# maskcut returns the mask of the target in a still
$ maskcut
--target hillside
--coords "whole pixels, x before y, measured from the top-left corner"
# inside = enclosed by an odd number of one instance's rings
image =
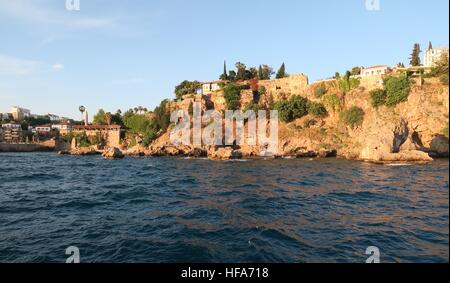
[[[437,157],[448,157],[448,134],[449,92],[448,87],[435,78],[412,78],[406,97],[395,105],[373,107],[371,93],[374,89],[384,89],[381,76],[362,78],[352,86],[353,81],[347,79],[347,86],[344,80],[332,80],[308,84],[308,78],[304,75],[292,75],[284,79],[257,82],[258,86],[241,90],[240,95],[241,110],[255,105],[258,109],[271,109],[280,102],[288,101],[294,97],[306,98],[312,104],[323,105],[326,110],[326,115],[316,115],[310,114],[279,124],[279,142],[278,155],[294,157],[313,156],[337,156],[353,159],[376,161],[429,161]],[[169,131],[153,142],[146,154],[151,155],[206,155],[213,156],[216,151],[225,149],[207,147],[199,148],[184,146],[179,147],[171,145],[169,137]],[[171,102],[170,110],[181,109],[188,111],[192,102],[202,102],[202,110],[213,109],[222,111],[228,107],[223,91],[218,91],[210,95],[189,95],[179,102]],[[260,146],[236,146],[225,150],[224,157],[257,156],[264,149]]]

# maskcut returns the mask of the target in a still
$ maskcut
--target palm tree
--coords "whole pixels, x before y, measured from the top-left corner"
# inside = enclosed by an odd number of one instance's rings
[[[86,110],[87,109],[83,106],[79,106],[79,110],[81,113],[81,120],[82,122],[84,117],[84,113]]]
[[[112,119],[112,114],[109,112],[108,111],[105,115],[105,119],[108,125],[111,125]]]

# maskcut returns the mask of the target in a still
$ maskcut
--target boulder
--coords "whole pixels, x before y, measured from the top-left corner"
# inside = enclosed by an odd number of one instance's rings
[[[221,148],[210,150],[208,153],[208,158],[214,160],[223,160],[238,159],[242,158],[242,154],[239,150],[235,150],[231,147],[223,147],[225,148]]]
[[[434,159],[430,157],[428,153],[422,151],[414,150],[406,150],[398,153],[389,153],[380,155],[373,159],[372,159],[368,161],[383,162],[430,162]]]
[[[140,145],[137,145],[125,151],[124,154],[130,156],[136,156],[136,157],[140,156],[144,156],[145,154],[146,148],[144,146]]]
[[[86,147],[84,148],[76,148],[70,151],[70,155],[80,156],[95,155],[96,155],[101,153],[94,148],[90,147]]]
[[[429,152],[430,150],[430,155],[437,158],[445,158],[449,157],[449,138],[443,135],[436,135],[432,140],[431,142]]]
[[[119,149],[115,147],[111,147],[104,151],[102,155],[105,159],[119,159],[124,158],[124,154]]]

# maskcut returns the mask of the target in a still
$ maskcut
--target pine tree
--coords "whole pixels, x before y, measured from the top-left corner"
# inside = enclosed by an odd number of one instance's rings
[[[262,65],[259,65],[258,74],[258,76],[259,80],[263,80],[264,79],[263,68],[262,70]]]
[[[420,54],[421,53],[420,44],[416,43],[414,46],[413,51],[410,58],[410,65],[414,67],[416,66],[420,66],[421,65]]]
[[[285,71],[285,63],[283,63],[277,73],[276,78],[277,79],[279,79],[287,77],[287,75]]]
[[[237,62],[235,66],[236,66],[237,71],[236,80],[245,80],[246,78],[246,65],[240,62]]]
[[[434,49],[433,48],[431,41],[430,40],[429,44],[428,50]]]
[[[224,61],[224,68],[223,73],[220,77],[220,80],[228,80],[228,76],[226,64],[226,61]]]

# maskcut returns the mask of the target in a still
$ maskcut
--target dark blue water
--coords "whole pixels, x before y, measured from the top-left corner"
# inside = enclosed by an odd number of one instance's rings
[[[107,162],[100,157],[82,157],[60,156],[50,153],[28,154],[0,154],[0,262],[66,262],[66,247],[76,246],[80,249],[82,262],[366,262],[365,250],[369,246],[376,246],[380,249],[382,262],[449,262],[449,168],[448,159],[427,165],[389,166],[339,160],[264,160],[224,162],[157,158],[127,159]]]

